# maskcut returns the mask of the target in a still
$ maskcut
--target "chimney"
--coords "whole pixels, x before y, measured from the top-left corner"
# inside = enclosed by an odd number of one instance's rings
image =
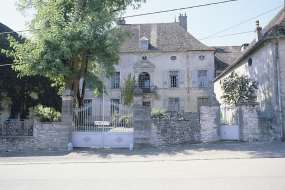
[[[262,35],[262,27],[259,27],[259,20],[256,20],[256,25],[255,34],[256,42],[257,42],[261,39]]]
[[[118,22],[116,23],[119,25],[125,25],[125,19],[123,18],[119,18]]]
[[[241,52],[245,52],[243,51],[250,45],[247,43],[243,43],[245,44],[242,44],[241,48]]]
[[[180,13],[179,18],[179,23],[187,32],[187,17],[185,12],[185,15],[184,15]]]

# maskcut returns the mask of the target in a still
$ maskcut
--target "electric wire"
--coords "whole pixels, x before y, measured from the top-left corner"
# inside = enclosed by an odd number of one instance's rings
[[[122,18],[127,18],[143,16],[162,13],[169,12],[171,12],[179,10],[183,10],[187,9],[196,8],[207,6],[220,4],[225,3],[236,1],[239,1],[237,0],[228,0],[226,1],[211,3],[200,5],[193,6],[180,8],[168,10],[153,12],[149,13],[145,13],[136,15],[126,16],[119,18],[114,18],[114,20],[118,20]],[[31,29],[24,30],[18,31],[2,32],[0,32],[0,34],[3,34],[18,33],[34,31],[39,30],[48,29],[51,27],[43,27],[45,28]],[[100,22],[105,21],[107,20],[99,20],[95,22]],[[63,26],[65,25],[61,26],[59,27],[64,27],[67,25]]]
[[[201,39],[198,40],[203,40],[211,37],[223,32],[231,29],[238,26],[250,21],[258,17],[268,13],[277,9],[284,6],[285,5],[280,5],[282,6],[279,6],[273,9],[263,13],[247,20],[242,22],[238,24],[223,30],[219,32],[213,34],[209,36],[205,37]]]

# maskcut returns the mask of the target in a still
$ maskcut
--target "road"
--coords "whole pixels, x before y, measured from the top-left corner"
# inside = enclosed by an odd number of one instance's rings
[[[85,190],[89,189],[112,190],[173,190],[195,189],[204,190],[209,190],[214,189],[220,190],[227,189],[236,190],[234,189],[251,190],[255,189],[262,190],[285,190],[285,158],[260,158],[256,159],[230,159],[208,160],[170,161],[132,162],[90,163],[74,163],[70,162],[62,163],[8,163],[0,163],[0,190],[43,190],[47,189],[56,190]]]

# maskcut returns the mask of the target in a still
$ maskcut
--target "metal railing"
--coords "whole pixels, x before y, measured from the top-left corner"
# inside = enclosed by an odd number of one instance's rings
[[[157,93],[157,86],[142,86],[144,87],[140,86],[134,86],[133,85],[132,90],[138,88],[142,89],[143,93],[149,94],[153,94]]]
[[[0,136],[33,136],[33,121],[29,120],[24,120],[10,119],[8,120],[0,120]]]
[[[74,110],[73,119],[73,131],[78,132],[132,132],[133,130],[132,123],[133,125],[132,109],[130,108],[114,102],[102,102],[92,103],[92,102],[84,107],[80,108]]]

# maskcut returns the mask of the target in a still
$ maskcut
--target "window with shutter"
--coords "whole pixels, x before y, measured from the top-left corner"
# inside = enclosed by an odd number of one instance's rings
[[[207,70],[198,70],[198,87],[201,88],[206,88],[208,85],[208,83]]]

